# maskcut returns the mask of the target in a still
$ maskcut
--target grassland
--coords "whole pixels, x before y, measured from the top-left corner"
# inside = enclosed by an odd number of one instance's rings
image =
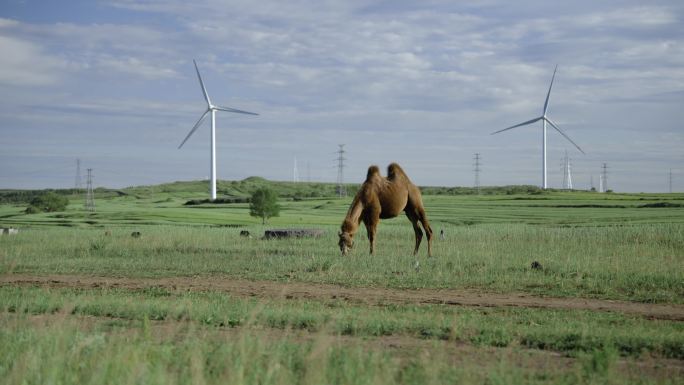
[[[185,205],[190,200],[204,197],[205,183],[179,183],[109,191],[96,202],[96,213],[85,212],[76,196],[66,212],[25,215],[21,201],[0,205],[0,225],[20,227],[19,235],[0,237],[0,277],[48,277],[39,284],[0,283],[0,347],[0,378],[7,383],[285,383],[684,383],[684,322],[677,316],[664,319],[623,311],[562,307],[563,300],[667,307],[679,314],[684,307],[684,194],[600,194],[584,192],[538,192],[515,194],[516,189],[491,190],[489,195],[449,195],[450,189],[426,188],[425,205],[435,231],[445,231],[446,239],[434,239],[434,257],[427,260],[424,245],[419,254],[421,269],[414,270],[413,232],[405,217],[381,222],[375,256],[368,256],[366,237],[359,233],[353,255],[343,258],[336,246],[336,233],[351,198],[333,198],[334,186],[275,183],[284,209],[267,227],[249,216],[245,199],[251,190],[270,182],[253,177],[243,182],[220,182],[219,193],[240,203]],[[491,295],[543,298],[553,297],[560,307],[470,305],[406,300],[417,291],[467,293],[475,298]],[[297,283],[311,292],[273,295],[257,292],[242,294],[200,283],[217,281],[252,282],[257,285]],[[264,229],[275,227],[315,227],[327,231],[318,239],[261,240]],[[374,301],[353,300],[373,291],[388,289],[394,294]],[[342,295],[307,295],[318,290],[318,284]],[[80,286],[50,283],[51,275],[58,282],[88,281]],[[131,280],[135,285],[111,285],[115,279]],[[250,231],[252,238],[240,237],[240,230]],[[141,238],[130,237],[131,231],[140,231]],[[531,269],[533,260],[542,267]]]
[[[104,229],[44,227],[23,231],[16,236],[3,239],[1,272],[32,274],[81,274],[102,276],[155,277],[221,275],[255,280],[296,281],[365,287],[428,288],[475,289],[493,292],[525,292],[541,295],[629,300],[643,302],[682,303],[684,288],[681,254],[684,243],[684,225],[645,225],[622,227],[551,227],[516,224],[465,226],[447,229],[448,238],[434,241],[434,258],[426,259],[424,250],[419,255],[421,270],[414,271],[413,240],[411,227],[398,220],[381,228],[376,256],[367,256],[367,242],[359,239],[353,256],[342,258],[336,246],[336,229],[332,226],[323,226],[328,232],[320,239],[277,240],[245,239],[239,236],[240,229],[173,226],[149,226],[141,229],[142,238],[130,237],[132,228],[113,228],[107,236]],[[262,233],[260,224],[246,227],[254,234]],[[541,269],[530,269],[533,260],[543,265]]]

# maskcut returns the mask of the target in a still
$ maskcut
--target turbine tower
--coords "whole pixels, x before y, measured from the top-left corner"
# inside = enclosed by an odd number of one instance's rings
[[[556,65],[545,101],[542,116],[540,116],[522,123],[512,126],[506,128],[492,133],[492,135],[518,127],[534,123],[541,120],[543,124],[542,128],[542,188],[547,189],[547,151],[546,147],[547,137],[547,123],[553,127],[557,131],[577,148],[581,152],[585,154],[583,150],[564,133],[547,115],[550,92],[554,81],[557,68],[557,65]]]
[[[210,112],[211,116],[210,149],[210,197],[212,201],[216,199],[216,147],[215,143],[216,131],[216,121],[215,117],[216,111],[222,111],[253,115],[258,115],[258,114],[231,108],[218,106],[212,104],[202,79],[197,65],[195,60],[193,60],[197,74],[203,93],[205,100],[207,103],[207,108],[200,118],[178,148],[180,149],[199,127]]]
[[[561,169],[563,173],[563,178],[562,187],[563,189],[572,190],[573,188],[572,182],[571,167],[571,159],[568,154],[566,149],[565,154],[566,155],[562,158]]]

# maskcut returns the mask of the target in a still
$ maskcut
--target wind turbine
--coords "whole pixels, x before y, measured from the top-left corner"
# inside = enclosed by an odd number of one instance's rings
[[[541,120],[543,124],[542,161],[543,170],[542,173],[542,188],[547,189],[547,152],[546,148],[547,136],[547,123],[551,125],[555,129],[581,152],[584,154],[586,153],[573,141],[549,118],[547,116],[549,98],[558,65],[556,65],[547,94],[543,109],[543,112],[542,116],[538,117],[516,125],[494,132],[490,135],[492,135],[518,127],[534,123]]]
[[[200,74],[196,61],[193,59],[198,78],[202,89],[205,100],[207,103],[207,108],[200,118],[178,148],[179,150],[199,127],[203,122],[207,115],[207,114],[211,113],[211,132],[210,141],[211,145],[210,154],[210,196],[212,201],[216,199],[216,147],[215,140],[216,132],[215,117],[216,111],[222,111],[253,115],[258,115],[258,114],[227,107],[217,106],[212,104]]]

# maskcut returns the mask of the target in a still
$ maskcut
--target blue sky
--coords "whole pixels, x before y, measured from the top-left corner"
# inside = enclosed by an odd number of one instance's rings
[[[617,191],[667,191],[669,169],[673,170],[675,190],[684,191],[684,4],[680,1],[577,1],[569,2],[484,0],[468,5],[450,1],[192,1],[55,1],[3,0],[0,9],[0,188],[73,187],[78,157],[84,169],[93,167],[96,186],[119,187],[206,178],[209,172],[209,127],[207,123],[178,151],[177,147],[206,108],[191,60],[196,59],[214,103],[261,113],[257,117],[219,112],[217,122],[218,178],[233,180],[255,175],[278,180],[291,180],[295,156],[301,180],[333,182],[337,176],[334,160],[338,142],[347,144],[346,180],[361,183],[369,164],[401,163],[415,182],[422,185],[473,186],[473,153],[482,155],[482,185],[541,184],[541,124],[523,127],[493,136],[489,133],[540,115],[554,66],[559,65],[548,114],[587,154],[583,155],[554,131],[548,131],[549,187],[560,187],[562,179],[560,161],[567,149],[573,164],[573,185],[587,189],[592,177],[596,186],[602,162],[609,165],[609,187]]]

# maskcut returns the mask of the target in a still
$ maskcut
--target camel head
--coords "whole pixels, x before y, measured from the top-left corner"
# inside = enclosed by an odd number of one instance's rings
[[[338,243],[343,256],[346,255],[353,246],[353,235],[347,232],[341,232],[341,231],[338,233],[339,237],[339,241]]]

